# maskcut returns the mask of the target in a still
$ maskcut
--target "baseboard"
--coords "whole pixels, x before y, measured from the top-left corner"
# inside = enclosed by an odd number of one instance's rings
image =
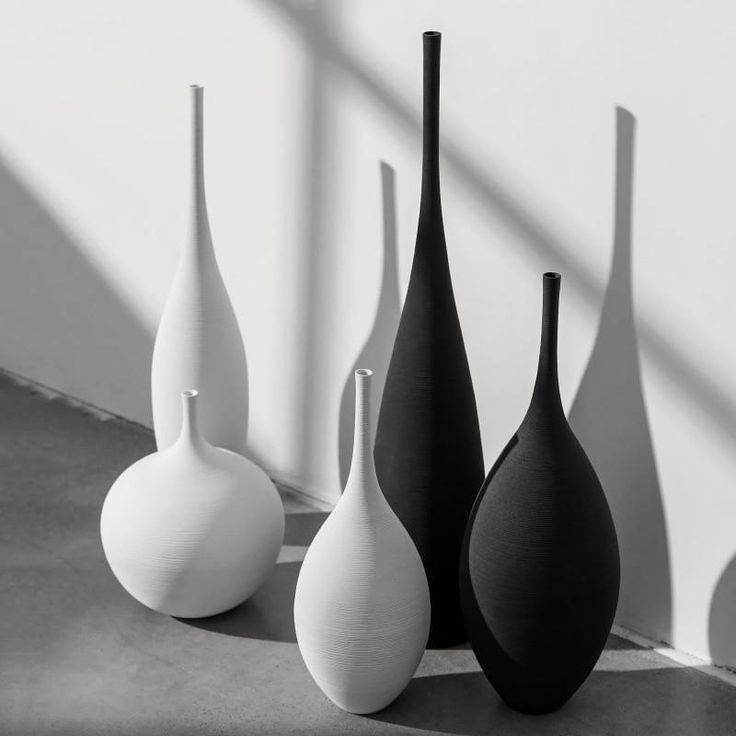
[[[17,385],[28,389],[50,400],[62,400],[71,406],[79,409],[101,421],[115,420],[133,425],[148,433],[153,434],[152,428],[136,421],[109,411],[77,397],[67,394],[62,391],[16,373],[5,368],[0,368],[0,375],[6,376],[10,381]]]
[[[334,508],[334,504],[326,501],[318,497],[294,484],[292,480],[287,480],[279,473],[271,469],[265,469],[269,476],[277,487],[301,499],[307,504],[315,507],[315,510],[329,512]]]
[[[27,389],[49,400],[62,400],[67,404],[84,412],[102,421],[116,420],[133,425],[149,434],[153,434],[152,428],[130,419],[101,408],[89,402],[70,395],[35,380],[26,377],[4,368],[0,368],[0,374],[6,377],[14,384]],[[294,484],[292,480],[284,477],[280,473],[269,468],[265,468],[274,483],[279,487],[300,498],[306,503],[313,506],[320,511],[330,511],[335,505],[328,502]]]
[[[717,665],[690,654],[678,650],[663,642],[658,642],[618,625],[613,625],[612,633],[641,647],[652,650],[658,654],[684,667],[693,668],[728,684],[736,687],[736,671],[728,667]]]

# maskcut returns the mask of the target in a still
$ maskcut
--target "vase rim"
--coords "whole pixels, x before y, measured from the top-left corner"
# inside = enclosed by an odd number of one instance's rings
[[[181,392],[181,396],[184,398],[194,398],[198,396],[199,392],[195,389],[188,389]]]
[[[547,280],[556,281],[561,279],[561,274],[557,272],[550,271],[543,274],[543,278]]]
[[[358,376],[362,376],[369,377],[373,375],[373,371],[369,369],[361,368],[360,369],[356,369],[355,374]]]
[[[428,37],[432,37],[441,36],[441,32],[432,30],[428,30],[430,31],[425,31],[422,36]]]
[[[199,84],[190,84],[189,87],[193,90],[199,90],[203,89],[203,85]]]

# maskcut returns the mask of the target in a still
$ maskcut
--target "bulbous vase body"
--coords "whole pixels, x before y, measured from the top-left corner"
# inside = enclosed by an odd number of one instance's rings
[[[422,190],[418,232],[410,280],[386,378],[376,434],[375,459],[378,479],[389,503],[411,536],[424,563],[430,587],[432,614],[429,647],[453,646],[466,640],[458,592],[458,572],[462,540],[470,511],[485,474],[475,396],[453,292],[445,240],[440,195],[439,160],[439,85],[440,33],[424,33],[424,106]]]
[[[193,87],[193,143],[192,208],[189,237],[182,254],[157,332],[152,361],[152,406],[154,427],[158,450],[165,449],[177,439],[181,425],[181,392],[195,386],[201,394],[199,416],[202,432],[211,444],[242,454],[245,452],[248,412],[248,393],[246,360],[240,329],[216,261],[208,221],[203,176],[202,125],[202,87]]]
[[[141,603],[161,613],[184,618],[205,617],[225,611],[244,601],[259,587],[274,565],[283,540],[284,512],[278,492],[266,474],[252,462],[232,452],[209,445],[197,430],[190,406],[194,396],[184,398],[184,426],[180,438],[170,447],[141,459],[121,474],[108,493],[101,514],[101,539],[108,563],[122,586]]]
[[[430,621],[429,589],[421,560],[409,536],[384,498],[376,479],[369,439],[368,412],[368,383],[370,371],[356,371],[356,424],[353,459],[349,477],[342,497],[319,531],[306,554],[297,583],[294,607],[295,628],[300,651],[313,678],[326,695],[341,708],[354,713],[372,713],[389,705],[405,688],[419,664],[427,639]]]
[[[595,471],[568,424],[560,400],[557,378],[557,315],[560,275],[544,274],[544,315],[539,370],[531,405],[519,429],[492,468],[475,503],[464,540],[460,577],[461,595],[469,640],[489,681],[508,705],[525,713],[545,713],[557,709],[571,697],[592,670],[604,646],[614,618],[619,588],[619,556],[616,535],[609,507]]]

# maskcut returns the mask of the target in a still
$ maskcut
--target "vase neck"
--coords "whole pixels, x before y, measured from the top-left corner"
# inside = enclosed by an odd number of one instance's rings
[[[439,122],[441,33],[431,31],[423,33],[423,145],[420,220],[432,215],[441,217],[441,208],[439,166]]]
[[[207,443],[199,430],[198,413],[198,391],[194,390],[187,390],[182,392],[181,396],[182,404],[182,423],[180,435],[176,444],[181,446],[184,445],[191,447],[200,448],[206,447]]]
[[[557,350],[558,340],[558,324],[559,298],[561,279],[560,274],[550,272],[543,275],[543,303],[541,336],[538,367],[531,405],[562,409],[559,390]]]
[[[372,434],[370,400],[372,371],[365,369],[357,369],[355,373],[355,412],[353,450],[352,459],[346,491],[350,488],[362,493],[366,492],[369,488],[378,486],[376,478],[372,447]]]
[[[191,94],[191,170],[190,176],[191,184],[191,236],[190,240],[195,251],[200,253],[211,248],[211,239],[206,202],[204,179],[203,122],[203,87],[193,84],[190,88]]]

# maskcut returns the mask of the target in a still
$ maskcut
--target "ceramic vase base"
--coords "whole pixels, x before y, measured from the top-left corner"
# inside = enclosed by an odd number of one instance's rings
[[[552,701],[548,703],[536,702],[529,703],[526,699],[500,696],[505,705],[515,711],[528,715],[545,715],[556,712],[565,705],[572,696],[570,695],[561,700]]]
[[[380,712],[390,706],[398,697],[395,693],[387,694],[379,694],[367,697],[365,692],[359,690],[354,692],[350,691],[334,691],[328,692],[327,688],[321,687],[324,694],[334,705],[347,712],[356,715],[368,715]]]

